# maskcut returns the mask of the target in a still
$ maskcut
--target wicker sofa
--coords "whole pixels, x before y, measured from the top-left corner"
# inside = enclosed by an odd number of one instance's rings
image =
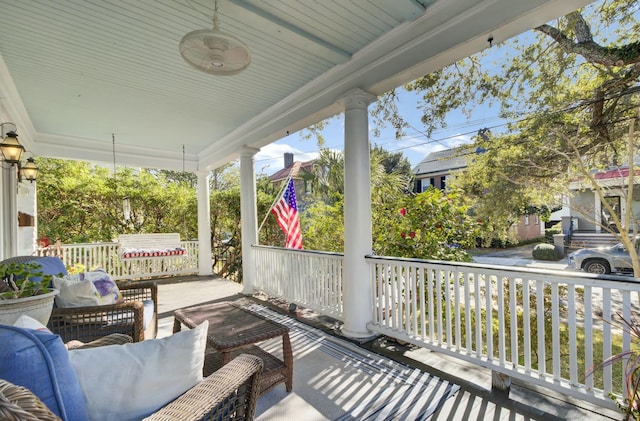
[[[157,334],[158,324],[158,298],[157,285],[152,281],[138,281],[134,282],[125,281],[117,283],[125,301],[118,304],[67,308],[54,307],[47,327],[53,332],[61,336],[64,342],[75,340],[87,342],[115,333],[125,334],[133,338],[134,342],[155,338]],[[66,269],[61,260],[55,257],[17,256],[5,260],[1,263],[10,263],[43,262],[42,269],[44,275],[67,275]]]
[[[263,363],[259,358],[249,355],[240,355],[227,365],[209,376],[182,395],[145,419],[153,421],[186,420],[252,420],[255,412]],[[61,420],[35,395],[28,389],[0,378],[0,419],[17,420]],[[114,334],[86,344],[75,340],[70,349],[89,348],[107,345],[115,345],[131,342],[131,338],[124,335]]]

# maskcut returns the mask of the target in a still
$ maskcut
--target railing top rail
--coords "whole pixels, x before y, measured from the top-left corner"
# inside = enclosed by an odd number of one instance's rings
[[[48,248],[58,247],[56,246],[67,247],[89,247],[93,246],[114,245],[119,245],[119,242],[109,242],[106,241],[102,242],[80,243],[65,243],[57,245],[52,243]],[[181,240],[180,243],[192,243],[197,244],[199,240]]]
[[[251,248],[262,249],[266,249],[275,250],[293,253],[310,254],[337,257],[344,257],[343,253],[328,252],[324,251],[308,250],[302,250],[286,248],[274,246],[258,245],[254,244]]]
[[[553,280],[550,278],[562,278],[565,283],[602,287],[626,290],[626,289],[637,290],[640,285],[640,278],[636,278],[628,276],[601,275],[550,269],[518,267],[461,262],[451,262],[419,259],[413,258],[404,258],[385,256],[367,255],[365,258],[372,261],[385,261],[397,263],[428,265],[451,268],[449,269],[463,271],[465,270],[488,271],[494,272],[499,271],[501,275],[512,275],[522,277],[522,274],[542,276],[542,280]]]
[[[62,247],[91,247],[109,245],[118,245],[118,243],[116,242],[93,242],[91,243],[66,243],[55,245],[57,244],[52,244],[47,247],[50,248],[54,248],[59,246]]]

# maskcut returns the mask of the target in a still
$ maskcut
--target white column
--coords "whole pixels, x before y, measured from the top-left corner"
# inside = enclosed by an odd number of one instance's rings
[[[255,260],[252,245],[258,244],[257,218],[256,185],[254,163],[254,157],[259,149],[245,147],[241,152],[240,163],[241,210],[242,250],[243,282],[243,288],[242,293],[248,295],[253,294],[255,281]]]
[[[17,167],[14,166],[7,170],[9,164],[4,161],[1,165],[7,168],[3,168],[2,181],[2,236],[3,258],[13,257],[17,255],[18,243],[18,218],[17,195]]]
[[[372,335],[365,325],[371,320],[373,307],[372,296],[372,286],[370,282],[369,269],[365,258],[372,250],[371,204],[370,169],[370,149],[368,133],[368,106],[376,97],[362,90],[357,89],[347,93],[340,101],[345,108],[344,175],[345,182],[344,191],[344,257],[343,270],[344,318],[343,335],[354,338],[366,338]]]
[[[213,275],[212,266],[211,237],[210,204],[209,171],[197,171],[198,183],[198,251],[199,255],[198,262],[198,274],[201,276]]]
[[[34,216],[34,226],[18,226],[17,251],[17,255],[32,255],[35,251],[37,227],[37,191],[36,193],[37,182],[32,182],[24,181],[19,184],[17,191],[17,205],[18,213],[23,212],[28,215]]]

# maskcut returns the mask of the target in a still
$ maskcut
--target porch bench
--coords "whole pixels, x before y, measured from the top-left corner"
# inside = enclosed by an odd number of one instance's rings
[[[186,249],[181,246],[180,234],[176,233],[152,233],[150,234],[132,234],[120,235],[118,239],[119,247],[118,254],[120,262],[124,264],[125,274],[130,278],[141,278],[149,276],[168,275],[179,272],[188,262]]]
[[[123,234],[118,237],[119,249],[119,254],[121,259],[140,259],[157,258],[161,259],[167,257],[182,256],[186,255],[186,249],[181,247],[180,235],[177,233],[153,233],[149,234]]]

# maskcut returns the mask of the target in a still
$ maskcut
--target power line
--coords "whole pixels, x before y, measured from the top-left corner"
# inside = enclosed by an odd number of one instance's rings
[[[554,111],[542,109],[527,114],[521,113],[524,117],[483,128],[494,129],[529,120],[532,120],[542,113],[555,114],[560,114],[576,110],[580,108],[584,108],[602,101],[607,101],[640,92],[640,86],[636,86],[601,99],[596,99],[582,100],[577,103]],[[428,141],[388,150],[392,152],[400,151],[417,147],[429,145],[435,143],[441,143],[447,140],[450,140],[460,136],[471,135],[477,133],[476,129],[437,139],[429,139],[428,135],[412,126],[409,126],[422,136],[427,137]],[[481,124],[472,124],[472,119],[462,124],[452,128],[463,127],[469,127]],[[257,163],[279,158],[265,158],[260,160],[256,160]],[[393,141],[376,145],[382,146],[394,143]],[[306,151],[302,153],[308,153],[319,152],[318,151]],[[500,119],[497,115],[489,119]],[[478,121],[482,121],[480,118]]]

